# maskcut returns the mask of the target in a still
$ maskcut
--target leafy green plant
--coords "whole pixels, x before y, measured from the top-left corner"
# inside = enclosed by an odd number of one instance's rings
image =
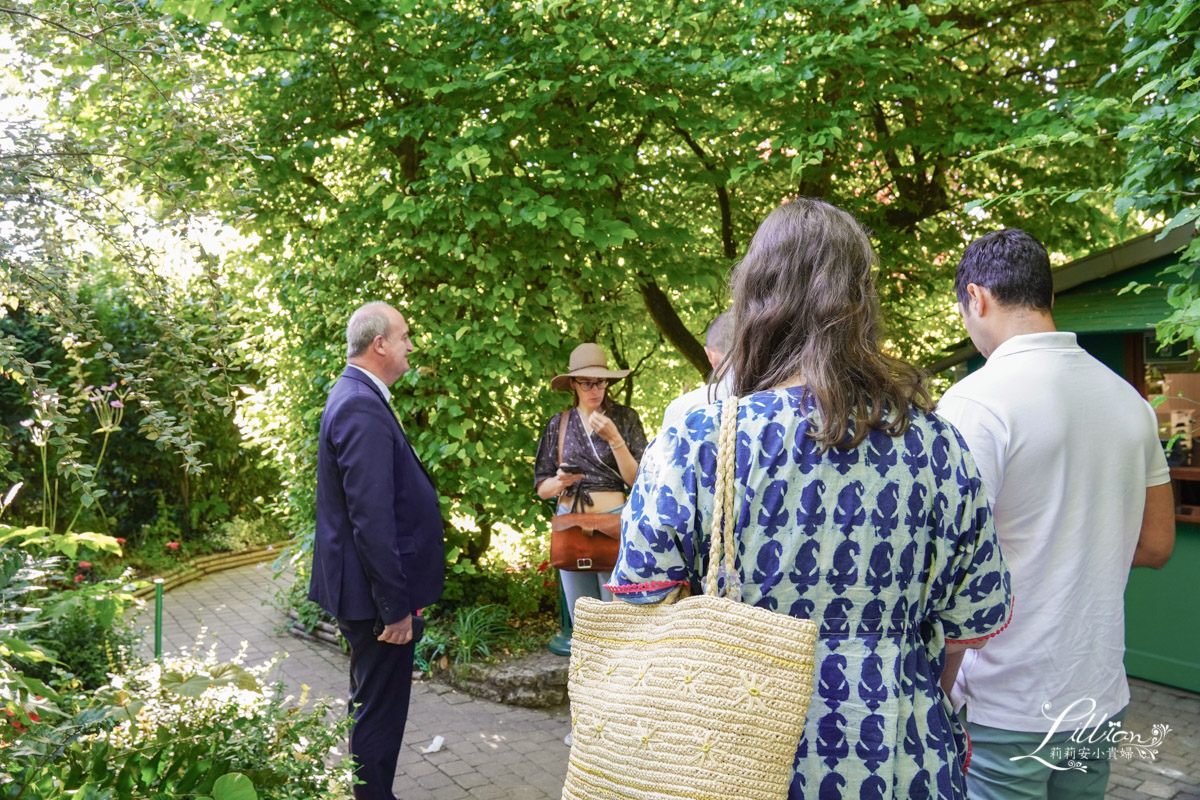
[[[324,759],[345,734],[348,721],[341,715],[329,715],[324,701],[307,710],[287,706],[292,698],[280,697],[279,686],[267,687],[262,681],[274,661],[246,668],[238,657],[229,663],[217,663],[211,652],[206,656],[172,656],[116,679],[96,693],[88,707],[72,718],[55,723],[36,721],[9,743],[0,773],[0,797],[29,797],[47,800],[76,797],[108,797],[126,800],[148,797],[194,797],[215,800],[306,800],[313,797],[348,798],[351,784],[350,761],[330,767]]]
[[[70,614],[60,610],[43,625],[30,632],[29,640],[55,659],[55,662],[40,662],[30,665],[25,671],[26,675],[38,678],[63,691],[80,689],[91,690],[103,686],[108,680],[108,674],[121,670],[126,655],[135,651],[139,637],[131,626],[120,621],[107,620],[88,603]]]
[[[447,656],[454,644],[450,634],[440,625],[430,624],[421,640],[416,644],[414,658],[414,665],[428,675],[432,674],[436,667],[441,666],[441,660]]]
[[[287,538],[287,533],[283,526],[271,518],[265,517],[246,519],[239,516],[217,526],[206,539],[206,543],[215,550],[224,550],[235,552],[280,541]]]
[[[458,610],[449,632],[454,638],[454,662],[460,665],[470,663],[478,657],[491,658],[493,648],[505,633],[508,610],[500,606],[488,604]]]
[[[0,524],[0,707],[9,718],[24,726],[36,721],[32,714],[58,713],[59,694],[46,680],[57,663],[57,643],[52,642],[44,629],[61,621],[83,615],[90,616],[101,630],[108,630],[132,600],[128,585],[122,581],[85,582],[68,578],[61,568],[67,563],[96,552],[120,552],[120,546],[112,537],[90,533],[55,534],[42,527],[15,528]],[[90,662],[104,646],[102,642],[88,642],[82,657]]]

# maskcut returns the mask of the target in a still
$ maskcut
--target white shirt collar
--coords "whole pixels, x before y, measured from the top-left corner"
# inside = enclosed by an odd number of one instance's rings
[[[355,364],[347,365],[360,371],[370,378],[370,379],[383,395],[385,402],[390,403],[391,395],[390,391],[386,384],[378,377],[368,370]]]
[[[992,353],[988,360],[1030,350],[1051,349],[1078,349],[1076,333],[1068,331],[1054,331],[1015,335],[1001,343]]]

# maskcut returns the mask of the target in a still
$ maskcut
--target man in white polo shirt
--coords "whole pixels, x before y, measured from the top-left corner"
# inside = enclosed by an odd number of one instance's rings
[[[732,375],[728,373],[716,386],[706,382],[701,386],[686,393],[672,401],[665,410],[663,420],[658,432],[660,435],[672,427],[682,429],[688,415],[698,409],[729,397]],[[731,348],[733,331],[733,311],[725,311],[712,320],[706,332],[704,350],[710,364],[715,372]]]
[[[1013,578],[1014,612],[1010,624],[983,649],[966,651],[952,694],[956,707],[964,703],[972,750],[967,782],[972,800],[1003,798],[1103,798],[1108,779],[1107,744],[1067,741],[1076,729],[1105,733],[1108,719],[1119,721],[1130,698],[1124,667],[1124,591],[1131,566],[1163,567],[1174,546],[1174,507],[1169,475],[1151,407],[1130,384],[1077,346],[1075,334],[1057,331],[1051,313],[1053,288],[1048,256],[1042,244],[1021,230],[1007,229],[979,238],[966,249],[957,270],[955,289],[967,332],[988,363],[946,392],[938,411],[961,432],[978,466],[993,510],[998,537]],[[1085,770],[1068,768],[1067,760],[1078,762]]]

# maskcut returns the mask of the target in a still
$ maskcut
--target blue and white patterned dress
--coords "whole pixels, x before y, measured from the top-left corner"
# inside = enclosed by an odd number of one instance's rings
[[[913,411],[907,434],[894,438],[873,430],[859,447],[824,452],[808,434],[813,408],[802,387],[758,392],[740,401],[736,455],[738,565],[745,603],[820,622],[813,696],[797,757],[790,798],[964,798],[969,746],[939,684],[946,642],[984,639],[1004,629],[1011,612],[1010,580],[997,544],[984,489],[960,435],[936,415]],[[637,604],[661,601],[676,584],[687,583],[698,594],[706,568],[714,498],[719,406],[713,405],[688,415],[685,430],[664,430],[647,451],[622,520],[622,551],[611,584],[620,598]]]

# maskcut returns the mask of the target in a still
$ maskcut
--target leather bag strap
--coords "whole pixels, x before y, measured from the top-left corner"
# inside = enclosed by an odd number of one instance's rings
[[[558,465],[564,463],[563,458],[565,439],[569,417],[572,409],[570,407],[560,414],[558,445]],[[572,511],[578,510],[580,501],[580,494],[577,492],[572,502]],[[560,499],[567,494],[567,487],[564,487],[558,496]]]
[[[571,409],[569,408],[560,414],[560,420],[558,442],[558,464],[562,464],[564,451],[565,437],[569,416]]]

